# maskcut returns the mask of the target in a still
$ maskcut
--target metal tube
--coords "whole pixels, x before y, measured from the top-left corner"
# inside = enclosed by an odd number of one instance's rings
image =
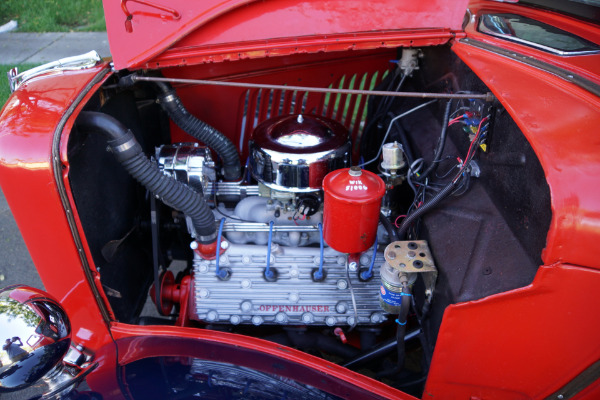
[[[220,182],[216,185],[215,195],[218,196],[259,196],[259,189],[257,185],[242,185],[238,182]],[[208,196],[213,196],[213,186],[210,182],[204,186],[204,193]]]
[[[268,223],[252,222],[226,222],[223,227],[223,232],[269,232],[270,228]],[[319,230],[317,225],[312,225],[298,226],[292,225],[274,225],[272,229],[273,232],[316,232]]]
[[[344,364],[343,366],[347,368],[356,367],[354,366],[360,365],[377,358],[388,353],[397,348],[397,339],[393,339],[386,342],[372,350],[369,351],[358,356]],[[404,336],[404,342],[412,339],[416,337],[421,333],[421,329],[417,329],[411,332],[410,332]]]
[[[484,94],[446,93],[410,92],[400,92],[376,91],[349,89],[325,88],[297,86],[247,83],[204,80],[151,77],[134,76],[130,79],[134,81],[160,82],[179,83],[183,84],[204,85],[267,89],[303,91],[310,92],[349,94],[376,96],[405,97],[416,98],[458,99],[481,99],[487,101],[493,101],[495,97],[489,92]]]

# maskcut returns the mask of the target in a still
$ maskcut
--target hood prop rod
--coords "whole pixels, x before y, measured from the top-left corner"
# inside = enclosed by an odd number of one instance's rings
[[[405,92],[379,91],[348,89],[326,88],[284,85],[260,84],[237,82],[232,82],[207,80],[166,78],[134,75],[126,77],[134,82],[140,81],[151,82],[163,82],[184,84],[235,87],[301,91],[325,93],[335,93],[355,95],[384,96],[414,98],[460,99],[480,99],[491,103],[496,97],[490,92],[486,93],[442,93],[420,92]]]

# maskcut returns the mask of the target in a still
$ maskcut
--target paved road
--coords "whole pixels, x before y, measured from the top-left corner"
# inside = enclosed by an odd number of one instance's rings
[[[0,190],[0,287],[4,287],[10,285],[19,283],[43,289],[43,285],[34,267],[33,263],[4,196]]]

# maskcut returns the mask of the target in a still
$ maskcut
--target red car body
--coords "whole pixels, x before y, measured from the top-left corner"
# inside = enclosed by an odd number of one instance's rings
[[[413,398],[396,388],[312,355],[250,336],[185,326],[143,326],[120,322],[114,314],[92,255],[71,189],[68,142],[78,115],[104,84],[120,70],[163,69],[163,75],[171,78],[231,80],[263,84],[297,84],[326,87],[332,82],[310,74],[325,65],[336,77],[348,70],[375,74],[387,60],[395,57],[395,48],[445,46],[480,78],[518,126],[539,159],[550,191],[551,217],[539,268],[529,285],[445,307],[422,398],[579,398],[600,398],[600,383],[597,367],[600,357],[600,297],[600,256],[596,247],[600,240],[600,138],[600,96],[589,87],[600,88],[600,53],[565,57],[478,32],[477,24],[482,13],[511,13],[541,21],[600,45],[600,26],[565,14],[524,5],[477,1],[457,7],[441,0],[424,5],[417,2],[308,2],[298,1],[264,2],[242,1],[205,2],[200,13],[184,0],[172,1],[162,9],[145,2],[104,1],[114,66],[107,59],[88,69],[45,74],[23,83],[2,108],[0,139],[0,184],[47,291],[60,301],[70,318],[74,342],[81,343],[101,364],[87,379],[88,386],[109,398],[125,396],[116,367],[155,356],[183,357],[188,356],[231,362],[298,379],[343,398]],[[244,105],[235,101],[245,89],[206,86],[202,95],[190,89],[179,94],[192,113],[223,131],[235,143],[243,143],[239,124],[250,123],[237,117]],[[185,141],[184,133],[171,123],[172,142]],[[240,152],[244,158],[249,148],[241,144]],[[356,138],[360,131],[356,124],[351,134]],[[467,7],[469,11],[463,25],[462,17]]]

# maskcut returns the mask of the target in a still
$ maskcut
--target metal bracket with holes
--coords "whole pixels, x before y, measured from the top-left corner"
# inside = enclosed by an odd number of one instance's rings
[[[414,240],[410,241],[396,241],[389,244],[385,249],[384,256],[387,264],[399,272],[409,274],[417,273],[422,275],[426,290],[426,296],[430,299],[433,293],[438,273],[433,260],[427,241],[421,240]]]

